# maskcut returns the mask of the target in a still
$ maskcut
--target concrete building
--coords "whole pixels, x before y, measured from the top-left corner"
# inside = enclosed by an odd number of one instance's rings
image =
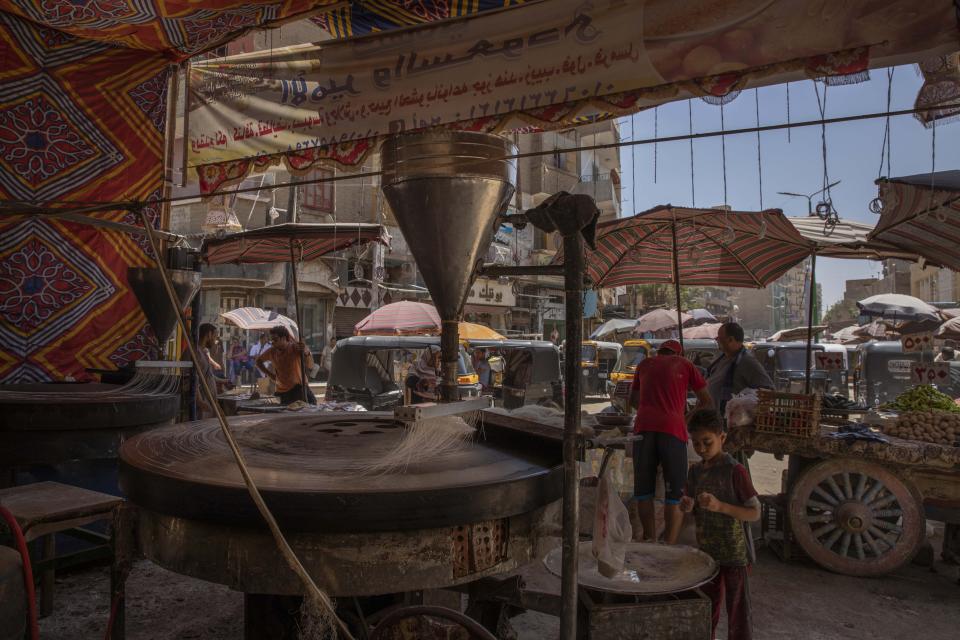
[[[805,260],[787,272],[777,280],[763,289],[733,289],[729,300],[737,307],[736,316],[748,336],[755,338],[764,337],[782,329],[806,325],[809,300],[809,284],[810,261]],[[814,318],[816,323],[820,316],[820,312],[815,308]]]
[[[960,279],[954,271],[944,268],[922,267],[918,263],[910,266],[910,294],[925,301],[950,303],[960,301]]]

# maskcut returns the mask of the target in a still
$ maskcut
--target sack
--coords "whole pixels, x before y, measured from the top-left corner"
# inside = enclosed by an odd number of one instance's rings
[[[757,389],[746,389],[734,396],[726,403],[725,410],[726,425],[730,428],[748,426],[754,422],[754,418],[758,401]]]
[[[626,544],[632,540],[632,529],[628,510],[621,499],[614,483],[610,479],[609,471],[605,471],[599,482],[594,522],[592,548],[593,556],[597,559],[599,572],[605,577],[612,578],[623,572]]]

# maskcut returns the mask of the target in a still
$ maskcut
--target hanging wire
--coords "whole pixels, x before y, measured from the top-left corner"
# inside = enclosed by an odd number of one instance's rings
[[[696,207],[695,190],[694,155],[693,125],[692,116],[692,100],[688,100],[688,109],[689,131],[690,136],[689,141],[690,168],[691,192],[691,206]]]
[[[632,185],[631,204],[634,213],[637,213],[636,190],[636,183],[637,181],[635,156],[636,158],[636,149],[631,147],[631,181]],[[630,128],[631,141],[635,140],[635,120],[636,112],[631,115],[631,130]]]
[[[824,221],[824,231],[825,235],[831,234],[838,222],[838,215],[834,207],[832,200],[831,186],[829,178],[827,153],[826,130],[826,122],[821,122],[821,142],[823,177],[823,194],[824,200],[817,204],[816,213],[819,218]],[[822,102],[816,79],[813,83],[822,121],[825,116],[827,105],[827,92],[828,86],[825,82]]]
[[[929,203],[927,209],[920,215],[925,218],[930,211],[934,209],[936,161],[936,128],[937,120],[935,117],[931,122],[931,173]],[[942,207],[936,207],[936,217],[941,222],[945,222],[947,218],[945,209]]]
[[[723,199],[724,205],[728,205],[727,173],[725,135],[721,135],[722,165],[723,189]],[[721,131],[725,131],[724,106],[721,102],[720,107]]]
[[[790,84],[788,81],[786,84],[786,121],[787,125],[789,125],[791,121],[790,118]],[[787,133],[788,143],[792,143],[791,136],[791,128],[787,127]]]
[[[658,146],[657,142],[654,142],[654,183],[657,184],[657,170],[658,150]],[[654,139],[656,140],[658,137],[658,106],[654,106]]]
[[[762,211],[764,207],[763,206],[762,157],[761,148],[761,136],[758,128],[756,135],[757,155],[758,181],[759,187],[759,202],[760,210]],[[760,123],[759,94],[759,90],[757,87],[754,92],[755,94],[756,125],[759,129]]]
[[[887,173],[888,178],[891,174],[890,163],[890,154],[889,145],[891,133],[891,117],[888,115],[885,119],[884,133],[882,140],[880,158],[880,165],[878,171],[878,179],[882,177],[885,157],[886,153]],[[887,87],[886,110],[889,113],[892,99],[892,81],[894,68],[890,67],[887,71],[888,86]]]

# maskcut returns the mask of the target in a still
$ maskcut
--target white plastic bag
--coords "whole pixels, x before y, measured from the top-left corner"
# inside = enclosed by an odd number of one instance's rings
[[[610,480],[609,468],[600,479],[597,494],[592,546],[592,552],[598,563],[599,572],[610,579],[623,572],[625,555],[625,545],[632,540],[632,530],[628,510],[621,500],[614,482]]]
[[[725,416],[728,428],[748,426],[753,423],[758,400],[757,389],[748,388],[733,396],[726,404],[725,411]]]

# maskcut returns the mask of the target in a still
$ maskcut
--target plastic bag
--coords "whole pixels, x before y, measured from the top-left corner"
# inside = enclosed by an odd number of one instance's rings
[[[726,403],[725,412],[726,421],[728,428],[748,426],[753,423],[758,400],[757,389],[746,389],[735,395]]]
[[[597,559],[599,572],[606,577],[612,578],[623,572],[625,556],[625,545],[632,540],[632,529],[628,510],[620,498],[616,485],[610,478],[609,469],[600,478],[597,494],[597,501],[594,519],[592,550],[593,556]]]

